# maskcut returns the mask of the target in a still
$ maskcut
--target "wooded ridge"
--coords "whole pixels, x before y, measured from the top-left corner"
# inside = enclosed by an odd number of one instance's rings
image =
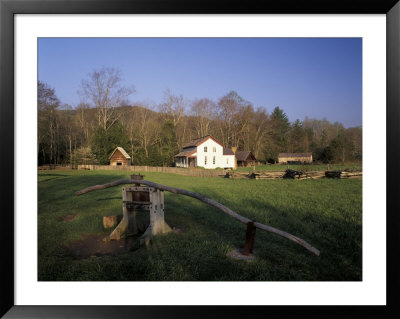
[[[73,107],[68,105],[61,105],[54,89],[42,82],[38,82],[38,165],[51,164],[93,164],[108,165],[111,152],[118,146],[123,147],[132,159],[132,165],[171,166],[174,162],[174,156],[179,153],[184,145],[191,140],[211,134],[222,143],[225,148],[236,147],[241,151],[252,151],[258,161],[273,163],[277,161],[279,153],[297,153],[312,152],[314,161],[331,162],[359,161],[362,157],[362,127],[345,128],[339,123],[330,123],[327,119],[320,120],[306,118],[290,122],[284,111],[278,106],[255,106],[233,90],[215,101],[205,98],[189,101],[181,95],[173,93],[169,90],[165,91],[163,100],[159,105],[140,104],[130,105],[123,98],[130,90],[120,86],[120,79],[114,71],[108,70],[90,75],[105,77],[101,83],[91,78],[84,82],[83,92],[86,92],[86,102]],[[104,84],[107,77],[115,80],[115,87],[106,88],[114,94],[104,95],[96,92],[105,92],[104,88],[95,86]]]

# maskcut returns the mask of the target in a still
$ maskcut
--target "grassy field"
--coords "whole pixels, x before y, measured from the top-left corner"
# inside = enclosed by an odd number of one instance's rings
[[[126,254],[97,256],[78,259],[70,255],[67,247],[90,235],[104,235],[109,232],[103,229],[102,216],[112,214],[122,214],[121,186],[97,191],[75,197],[74,192],[86,187],[129,177],[129,172],[107,171],[41,171],[38,175],[38,279],[42,281],[245,281],[357,281],[362,279],[362,179],[276,180],[239,180],[219,178],[199,178],[160,173],[146,173],[145,179],[162,184],[198,192],[227,206],[242,215],[299,236],[321,251],[321,255],[317,257],[302,247],[286,239],[257,229],[255,243],[256,261],[250,262],[233,259],[226,254],[244,245],[246,226],[212,207],[186,196],[165,193],[165,213],[167,224],[182,231],[154,237],[151,246],[143,246]],[[148,213],[142,212],[142,219],[147,219]]]

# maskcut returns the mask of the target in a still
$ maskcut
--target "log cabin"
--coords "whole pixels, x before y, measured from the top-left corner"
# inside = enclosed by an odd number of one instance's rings
[[[125,150],[121,147],[116,147],[109,157],[110,162],[110,166],[130,166],[131,164],[131,158]]]
[[[237,165],[241,167],[244,167],[251,166],[255,165],[256,159],[252,152],[250,151],[237,151],[235,154],[237,161]]]

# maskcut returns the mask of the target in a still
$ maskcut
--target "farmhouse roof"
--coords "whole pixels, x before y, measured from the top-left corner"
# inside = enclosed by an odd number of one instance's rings
[[[232,149],[228,148],[224,148],[223,151],[223,155],[235,155]]]
[[[208,135],[203,137],[191,141],[183,146],[183,148],[194,147],[196,147],[200,145],[206,141],[206,140],[210,139],[214,140],[214,141],[222,146],[224,145],[216,139],[210,135]]]
[[[110,160],[111,158],[114,154],[116,150],[120,151],[123,156],[127,159],[131,159],[131,158],[125,150],[121,147],[116,147],[109,157]]]
[[[196,152],[195,148],[194,150],[184,151],[181,152],[174,156],[177,157],[189,157],[194,153]]]
[[[280,153],[279,152],[278,157],[307,157],[312,155],[311,151],[310,153]]]
[[[236,155],[236,159],[239,161],[246,161],[250,156],[250,159],[255,160],[255,156],[253,155],[251,151],[237,151],[235,155]]]

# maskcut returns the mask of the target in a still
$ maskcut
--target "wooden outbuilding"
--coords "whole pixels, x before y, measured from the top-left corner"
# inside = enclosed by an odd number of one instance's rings
[[[279,153],[278,156],[278,162],[281,164],[310,163],[312,163],[313,159],[312,158],[312,153]]]
[[[114,149],[109,158],[110,162],[110,166],[130,166],[131,164],[131,158],[125,150],[121,147],[118,147]]]
[[[256,159],[254,155],[251,151],[237,151],[235,154],[237,162],[237,166],[242,167],[252,166],[255,165]]]

